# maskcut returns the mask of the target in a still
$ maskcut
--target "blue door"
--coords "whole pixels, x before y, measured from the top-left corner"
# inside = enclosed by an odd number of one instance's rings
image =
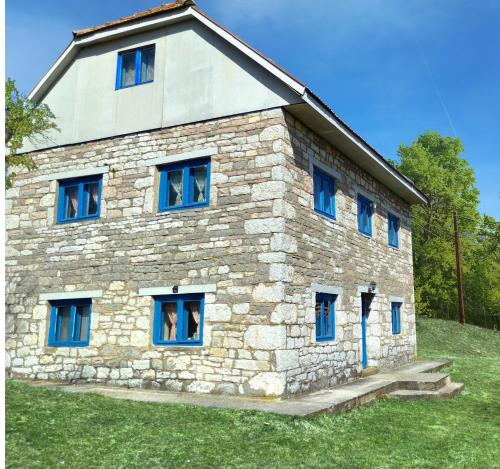
[[[362,356],[361,360],[363,370],[367,365],[367,357],[366,334],[366,325],[368,313],[368,302],[366,297],[362,294],[361,302],[362,304],[361,325],[362,335]]]

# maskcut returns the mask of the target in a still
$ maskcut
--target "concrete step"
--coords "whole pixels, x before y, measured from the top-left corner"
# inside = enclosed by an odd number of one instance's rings
[[[392,399],[414,400],[423,399],[451,399],[462,391],[464,387],[464,383],[450,383],[437,390],[415,390],[401,389],[388,393],[386,397]]]
[[[406,373],[399,376],[396,384],[399,389],[406,390],[426,390],[433,391],[437,390],[451,383],[448,373]]]

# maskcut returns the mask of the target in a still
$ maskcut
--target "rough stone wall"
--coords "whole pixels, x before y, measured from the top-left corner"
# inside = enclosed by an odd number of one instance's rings
[[[287,239],[284,262],[289,269],[287,278],[282,278],[288,293],[287,317],[288,357],[286,367],[287,393],[291,394],[326,387],[356,378],[361,371],[361,296],[358,288],[366,288],[373,280],[377,285],[377,293],[372,303],[367,325],[367,342],[368,366],[393,367],[414,360],[416,354],[410,206],[289,114],[285,114],[287,126],[284,133],[283,153],[276,162],[281,165],[288,186],[284,202],[286,222],[285,232],[282,236]],[[341,178],[336,184],[336,221],[317,214],[313,208],[313,183],[309,161],[311,157],[329,166],[338,172]],[[315,335],[314,293],[310,290],[312,283],[342,288],[342,292],[335,301],[336,339],[330,342],[316,342]],[[370,238],[359,233],[357,223],[357,190],[371,196],[377,205],[372,219],[374,235]],[[388,247],[387,216],[388,210],[400,217],[399,250]],[[401,297],[405,300],[401,309],[401,335],[392,335],[390,296]]]
[[[12,376],[39,379],[105,382],[115,385],[140,386],[197,392],[266,395],[282,395],[285,387],[285,375],[275,369],[286,354],[286,329],[277,318],[284,298],[284,284],[279,281],[283,272],[281,236],[284,230],[283,199],[285,185],[277,158],[282,150],[278,138],[283,128],[283,111],[276,109],[212,121],[40,151],[33,154],[38,170],[18,176],[7,194],[7,250],[6,331],[7,367]],[[216,283],[216,293],[206,293],[203,347],[155,347],[151,342],[153,298],[138,296],[138,288]],[[156,214],[157,168],[145,165],[152,158],[215,146],[219,150],[211,159],[210,207]],[[100,219],[59,225],[55,223],[57,182],[49,180],[50,175],[60,171],[95,167],[109,165],[110,173],[104,174]],[[90,346],[82,348],[47,347],[50,303],[39,299],[40,293],[97,290],[103,290],[103,297],[92,299]]]
[[[412,360],[415,355],[415,331],[409,206],[279,108],[240,116],[41,151],[33,154],[38,171],[18,176],[6,202],[7,323],[6,327],[7,369],[12,376],[39,379],[71,380],[200,392],[278,396],[311,390],[355,378],[360,372],[360,296],[357,289],[375,281],[378,289],[367,326],[369,365],[392,366]],[[153,298],[138,295],[139,288],[216,283],[216,293],[206,293],[203,347],[163,347],[151,345]],[[210,207],[157,214],[157,168],[146,164],[156,157],[215,146],[218,152],[211,159]],[[57,182],[48,180],[54,172],[108,165],[111,171],[104,173],[100,220],[57,225],[55,221]],[[82,348],[48,348],[49,302],[39,300],[40,293],[103,290],[103,297],[92,300],[90,346]],[[313,211],[312,179],[307,158],[311,156],[333,167],[343,176],[336,193],[337,221],[324,218]],[[315,339],[312,282],[344,289],[336,303],[336,341],[317,343]],[[372,240],[357,233],[356,186],[374,194],[377,203]],[[395,251],[387,246],[386,208],[401,216],[400,249]],[[389,295],[404,297],[401,336],[392,336]]]

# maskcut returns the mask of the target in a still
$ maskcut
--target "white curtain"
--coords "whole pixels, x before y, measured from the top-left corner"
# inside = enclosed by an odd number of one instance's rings
[[[173,206],[182,204],[182,175],[181,171],[173,171],[169,173],[169,204],[167,205]]]
[[[154,77],[154,49],[146,49],[142,51],[141,58],[141,81],[144,82],[148,81],[152,81]]]
[[[122,80],[121,86],[129,86],[135,84],[135,53],[125,54],[122,57],[122,73],[121,82]]]
[[[195,193],[195,202],[203,202],[206,200],[205,193],[207,182],[207,171],[206,167],[200,167],[194,169],[194,182],[196,190]]]

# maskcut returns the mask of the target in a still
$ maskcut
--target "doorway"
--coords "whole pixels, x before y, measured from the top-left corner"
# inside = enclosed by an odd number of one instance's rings
[[[361,327],[362,339],[361,362],[363,370],[367,367],[368,358],[367,353],[367,322],[370,312],[370,306],[375,295],[372,293],[361,293]]]

